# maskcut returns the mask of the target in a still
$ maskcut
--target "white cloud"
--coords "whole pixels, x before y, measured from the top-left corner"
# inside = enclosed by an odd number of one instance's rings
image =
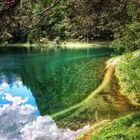
[[[11,94],[7,93],[3,94],[5,95],[4,98],[5,99],[12,102],[14,105],[19,105],[28,101],[29,98],[23,98],[19,96],[12,96]]]
[[[17,79],[15,82],[15,84],[20,85],[18,86],[23,85],[23,82],[19,79]]]
[[[86,127],[77,131],[73,131],[69,129],[59,129],[55,123],[52,119],[51,117],[47,116],[43,117],[39,116],[35,121],[30,124],[26,124],[24,128],[21,130],[22,134],[22,138],[24,138],[24,140],[72,140],[78,135],[82,132],[83,132],[89,127]]]
[[[7,87],[9,86],[7,82],[4,81],[1,85],[0,83],[0,90],[2,90]]]
[[[73,140],[75,136],[79,135],[82,132],[86,130],[87,130],[88,127],[83,128],[77,131],[73,131],[68,129],[59,129],[55,123],[50,116],[46,116],[42,117],[40,116],[36,117],[34,114],[35,109],[33,106],[29,105],[5,105],[2,107],[0,107],[0,140]]]
[[[24,126],[26,124],[33,121],[35,119],[34,112],[34,108],[32,106],[28,105],[29,106],[25,105],[27,106],[23,105],[21,106],[13,105],[5,105],[2,107],[0,107],[0,140],[2,139],[3,140],[24,140],[21,137],[20,131]],[[28,113],[25,114],[21,112],[24,112],[26,110]]]

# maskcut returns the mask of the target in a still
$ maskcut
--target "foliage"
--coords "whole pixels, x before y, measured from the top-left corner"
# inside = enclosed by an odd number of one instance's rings
[[[113,47],[117,49],[119,50],[117,51],[123,50],[128,51],[132,51],[137,49],[140,48],[140,23],[138,22],[132,22],[134,23],[130,24],[126,27],[121,27],[119,33],[118,31],[115,35],[115,38],[113,42],[112,43],[112,47]]]
[[[40,0],[42,1],[36,0],[35,1],[29,0],[21,0],[19,5],[18,5],[4,16],[0,22],[1,31],[0,34],[0,41],[2,42],[6,41],[11,42],[24,42],[28,41],[37,42],[42,41],[42,37],[45,41],[46,38],[50,40],[54,40],[59,37],[62,40],[69,40],[69,39],[90,41],[98,39],[103,40],[110,40],[114,39],[112,46],[118,49],[129,50],[131,51],[135,49],[139,48],[140,42],[140,31],[139,27],[140,9],[140,5],[139,1],[135,0],[93,0],[95,1],[87,0]],[[0,8],[4,7],[2,1]]]
[[[60,0],[50,0],[48,1],[44,0],[40,1],[38,0],[34,1],[30,0],[19,0],[20,2],[17,6],[12,9],[7,13],[1,16],[0,25],[1,29],[0,34],[0,42],[2,42],[6,41],[10,43],[16,42],[27,42],[28,38],[28,35],[30,36],[28,40],[32,39],[31,36],[35,37],[36,38],[31,41],[35,41],[33,40],[39,41],[42,36],[44,36],[44,30],[41,28],[44,28],[42,24],[46,22],[46,27],[49,26],[48,23],[48,19],[51,13],[54,6],[58,4]],[[0,4],[4,4],[4,0],[0,3]],[[1,7],[3,5],[0,5],[0,6]],[[5,11],[5,6],[4,9]],[[2,12],[1,10],[0,13]],[[29,35],[30,34],[31,32],[31,35]]]
[[[121,87],[122,93],[127,96],[132,100],[139,103],[140,101],[140,83],[139,85],[140,81],[140,57],[138,51],[136,54],[136,52],[133,54],[127,54],[122,58],[121,62],[117,65],[117,69],[116,73],[118,78],[119,78],[119,83]]]
[[[136,140],[140,139],[140,113],[133,113],[133,114],[123,117],[119,119],[114,120],[111,124],[108,124],[102,128],[99,132],[92,136],[91,140],[119,140],[117,139],[126,140]]]
[[[140,30],[135,29],[134,26],[139,24],[140,10],[138,1],[132,0],[123,0],[125,1],[119,0],[110,0],[104,1],[98,0],[94,1],[86,0],[82,0],[79,4],[79,0],[76,0],[71,3],[69,7],[69,14],[68,16],[70,20],[71,29],[71,34],[75,36],[76,37],[85,38],[89,40],[99,38],[107,40],[108,39],[115,39],[113,43],[112,42],[112,46],[118,49],[128,50],[132,51],[138,48],[140,44],[138,42],[140,36],[138,35]]]

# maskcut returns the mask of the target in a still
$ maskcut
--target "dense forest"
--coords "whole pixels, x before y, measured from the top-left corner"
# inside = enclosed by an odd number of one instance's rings
[[[67,41],[71,40],[74,41],[84,41],[91,42],[95,40],[105,40],[113,41],[111,45],[117,48],[121,48],[129,50],[137,49],[140,43],[140,1],[138,0],[2,0],[0,3],[0,43],[21,43],[30,42],[37,43],[41,42],[44,43],[50,41],[54,41],[58,40]]]

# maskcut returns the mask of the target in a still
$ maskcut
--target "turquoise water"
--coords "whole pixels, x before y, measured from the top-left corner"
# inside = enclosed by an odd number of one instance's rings
[[[81,101],[89,95],[91,91],[93,91],[101,82],[104,71],[104,63],[107,58],[112,54],[112,49],[101,49],[91,49],[69,50],[60,50],[40,51],[39,50],[27,52],[28,51],[14,51],[0,54],[0,107],[6,104],[10,104],[23,105],[28,104],[34,106],[36,109],[35,114],[40,115],[52,114],[63,110]]]

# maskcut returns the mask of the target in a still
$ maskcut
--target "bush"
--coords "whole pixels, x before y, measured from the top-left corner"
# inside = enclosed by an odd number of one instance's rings
[[[119,80],[119,85],[120,83],[122,93],[132,100],[136,102],[140,102],[140,83],[139,85],[140,81],[140,57],[136,57],[134,56],[138,54],[136,52],[135,55],[129,54],[125,55],[125,56],[121,61],[117,67],[116,73]]]
[[[135,22],[131,24],[126,27],[124,27],[124,26],[120,28],[120,31],[115,34],[114,37],[115,38],[111,45],[114,49],[115,48],[120,51],[121,50],[128,51],[132,51],[137,49],[140,48],[140,23],[136,22]]]

